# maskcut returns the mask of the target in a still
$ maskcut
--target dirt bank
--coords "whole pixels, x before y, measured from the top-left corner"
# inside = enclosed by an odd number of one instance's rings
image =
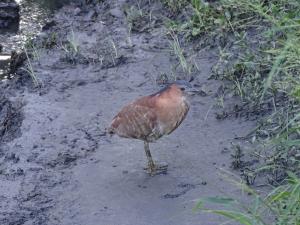
[[[0,178],[0,224],[7,225],[17,224],[102,225],[158,225],[185,225],[199,224],[203,225],[216,224],[220,218],[205,214],[191,213],[197,198],[214,195],[230,194],[243,195],[222,177],[220,167],[230,171],[231,159],[227,149],[234,137],[244,135],[254,126],[253,122],[237,119],[217,120],[215,115],[217,111],[215,98],[219,85],[215,80],[208,80],[211,67],[216,61],[213,50],[190,51],[199,69],[193,72],[194,79],[193,85],[204,90],[208,95],[196,95],[191,98],[191,109],[186,120],[172,135],[163,138],[151,146],[155,160],[169,163],[169,174],[149,177],[142,169],[146,162],[142,142],[105,136],[104,131],[115,113],[126,103],[139,96],[152,93],[160,88],[156,82],[165,74],[174,74],[174,66],[178,63],[176,57],[172,54],[163,24],[162,7],[160,3],[151,3],[153,26],[129,34],[127,21],[123,10],[126,1],[108,1],[80,8],[76,5],[68,5],[55,14],[53,26],[43,33],[36,43],[38,47],[38,58],[31,63],[41,85],[41,88],[33,88],[27,77],[22,77],[12,85],[3,85],[9,100],[14,104],[22,103],[18,110],[22,123],[13,126],[20,133],[2,143],[0,154],[1,169]],[[175,69],[175,75],[181,77],[183,73]],[[148,7],[146,2],[139,7]],[[56,39],[50,39],[55,35]]]

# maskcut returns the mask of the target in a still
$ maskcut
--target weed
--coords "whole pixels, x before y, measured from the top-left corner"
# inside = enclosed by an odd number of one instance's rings
[[[44,41],[43,45],[46,46],[44,47],[49,49],[57,45],[58,40],[57,33],[53,32],[47,37],[48,38]]]
[[[270,194],[265,197],[262,197],[257,193],[244,184],[235,182],[244,191],[252,195],[253,196],[253,200],[252,204],[248,204],[246,205],[233,198],[223,196],[221,197],[210,197],[199,200],[194,210],[196,211],[200,210],[204,212],[217,214],[225,217],[232,221],[234,221],[244,225],[265,225],[269,224],[284,225],[292,225],[300,223],[300,181],[295,174],[290,173],[286,180],[286,184],[274,189]],[[207,203],[221,206],[224,208],[217,210],[205,207]],[[274,218],[273,219],[269,217],[270,215]]]
[[[70,35],[69,35],[67,39],[68,43],[68,47],[70,50],[70,51],[74,53],[75,54],[73,55],[78,54],[79,50],[79,45],[77,41],[73,30],[72,30]]]
[[[65,52],[65,58],[69,61],[73,63],[75,63],[76,62],[79,55],[79,45],[76,37],[73,30],[70,31],[72,32],[68,35],[66,44],[61,46],[63,47],[62,48]]]
[[[247,167],[245,167],[242,171],[241,175],[246,182],[247,185],[253,185],[257,176],[256,170],[251,169]]]
[[[36,47],[34,38],[33,37],[29,35],[26,39],[26,43],[25,41],[24,46],[23,48],[26,49],[27,53],[30,53],[28,54],[34,58],[32,59],[39,61],[40,57],[40,53],[38,47]]]
[[[232,155],[231,153],[232,160],[233,158],[232,164],[232,168],[235,169],[241,168],[243,165],[242,157],[244,156],[244,155],[240,146],[241,145],[236,144],[232,144],[233,149],[234,151]]]
[[[276,181],[282,180],[287,173],[283,172],[288,169],[294,171],[300,167],[299,163],[288,156],[291,151],[299,153],[300,144],[298,140],[300,136],[299,129],[299,106],[300,80],[300,27],[299,23],[300,7],[300,2],[293,0],[289,1],[285,0],[272,1],[254,0],[222,0],[213,4],[203,2],[199,0],[192,0],[191,2],[194,12],[190,20],[181,25],[186,34],[194,38],[207,36],[212,39],[221,36],[227,40],[219,52],[220,59],[213,69],[213,78],[232,81],[226,89],[231,91],[242,100],[244,109],[257,114],[269,115],[261,125],[256,131],[257,140],[269,142],[268,155],[264,158],[267,166],[273,161],[272,179]]]
[[[205,211],[215,213],[244,224],[268,224],[265,215],[268,211],[275,218],[274,223],[278,225],[289,224],[300,224],[300,182],[298,178],[300,165],[300,107],[299,103],[300,97],[300,26],[299,22],[300,4],[299,0],[277,0],[273,1],[257,0],[222,0],[212,3],[207,3],[200,0],[190,0],[193,11],[192,17],[180,26],[180,30],[189,38],[199,38],[207,40],[214,45],[220,45],[219,61],[213,69],[213,78],[229,81],[226,86],[231,92],[240,97],[244,110],[259,115],[265,115],[254,132],[253,140],[263,143],[263,152],[260,156],[264,163],[256,170],[246,168],[242,175],[248,184],[252,184],[258,174],[264,174],[269,183],[280,187],[275,189],[265,199],[252,191],[254,202],[250,207],[239,204],[233,199],[221,198],[212,198],[207,201],[219,203],[225,206],[238,206],[234,209],[224,210],[209,209],[202,207],[205,201],[201,201],[198,206]],[[241,154],[238,147],[233,155],[233,167],[238,168],[241,164]],[[240,211],[236,208],[241,208],[245,211]]]
[[[39,80],[34,71],[31,60],[28,54],[28,52],[26,48],[27,47],[24,47],[24,51],[26,55],[27,60],[26,63],[25,68],[22,68],[24,71],[28,73],[32,80],[34,85],[37,87],[41,84]]]
[[[114,43],[113,39],[110,40],[113,50],[114,50],[114,58],[118,58],[119,57],[117,48],[115,42]]]
[[[188,0],[162,0],[162,2],[167,8],[170,12],[172,16],[175,15],[179,14],[185,6],[187,6],[189,2]]]
[[[173,42],[170,42],[170,45],[174,53],[178,59],[181,66],[184,72],[188,73],[188,75],[191,71],[191,67],[188,64],[186,59],[184,55],[183,49],[181,47],[177,36],[171,31],[170,33],[173,40]]]
[[[181,68],[185,75],[185,79],[188,79],[188,81],[191,77],[191,73],[192,73],[194,68],[198,68],[191,62],[191,60],[186,58],[185,55],[184,50],[181,46],[178,38],[176,34],[171,30],[170,29],[169,33],[173,40],[169,42],[170,44],[171,49],[174,54],[179,62],[179,64]],[[176,76],[175,79],[176,81]]]
[[[155,20],[152,19],[152,13],[153,12],[142,9],[139,2],[137,2],[137,8],[136,6],[132,6],[125,8],[125,12],[127,20],[129,33],[134,32],[142,32],[147,31],[154,25],[155,21]]]

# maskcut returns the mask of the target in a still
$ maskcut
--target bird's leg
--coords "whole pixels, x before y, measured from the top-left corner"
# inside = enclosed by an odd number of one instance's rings
[[[148,161],[148,169],[150,170],[150,174],[152,175],[156,174],[155,173],[156,168],[152,158],[149,146],[149,143],[146,141],[144,141],[144,147],[145,151]]]
[[[167,171],[168,166],[167,164],[163,165],[155,165],[152,158],[149,146],[149,144],[146,140],[144,143],[144,147],[145,151],[148,161],[148,167],[147,169],[151,171],[149,171],[151,176],[154,176],[156,174],[165,174]]]

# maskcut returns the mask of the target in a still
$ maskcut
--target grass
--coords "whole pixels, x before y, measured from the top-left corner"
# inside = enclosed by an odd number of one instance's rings
[[[261,116],[255,129],[249,137],[261,146],[259,150],[255,152],[260,160],[260,166],[256,168],[244,168],[250,171],[246,178],[251,173],[253,183],[256,176],[262,174],[270,184],[277,186],[265,199],[252,191],[254,198],[253,204],[249,208],[237,203],[235,199],[219,198],[211,198],[199,202],[198,208],[211,213],[217,213],[242,224],[300,224],[300,184],[299,180],[300,158],[300,46],[300,0],[275,0],[271,1],[259,0],[221,0],[210,3],[198,0],[177,0],[178,6],[184,4],[188,6],[179,10],[190,15],[185,21],[172,21],[172,28],[189,40],[198,41],[201,47],[209,45],[219,48],[219,61],[213,68],[212,78],[224,80],[227,94],[234,94],[240,98],[239,108],[248,114]],[[226,206],[237,206],[226,210],[220,210],[208,209],[203,206],[206,200]],[[234,162],[233,167],[240,167],[240,149],[236,149],[233,155]],[[161,0],[164,4],[172,9],[173,0]],[[269,214],[276,219],[270,223],[264,217]],[[180,61],[184,62],[178,53]]]
[[[142,32],[147,31],[154,25],[155,21],[156,20],[152,20],[152,12],[148,10],[144,9],[142,9],[141,4],[141,2],[137,1],[136,6],[134,5],[129,5],[124,8],[125,13],[128,26],[128,29],[129,33],[136,32]]]
[[[118,58],[119,57],[118,50],[115,43],[113,39],[111,37],[110,43],[111,41],[112,49],[113,47],[114,56],[111,57],[113,58]]]
[[[167,8],[170,12],[172,16],[174,16],[178,14],[182,9],[183,8],[188,4],[188,1],[186,0],[162,0],[162,2]]]
[[[34,60],[40,60],[40,53],[38,48],[35,44],[34,42],[34,38],[32,36],[28,36],[26,41],[24,45],[23,49],[26,49],[26,53],[28,57],[28,52],[29,54],[30,52],[29,56],[30,54],[32,56]]]
[[[268,151],[263,159],[269,167],[272,160],[273,169],[297,171],[299,167],[298,155],[300,154],[299,147],[299,126],[300,60],[300,2],[292,0],[279,0],[273,1],[253,0],[249,1],[243,0],[222,0],[213,4],[204,3],[199,0],[192,0],[190,5],[193,9],[193,16],[181,26],[181,30],[190,38],[209,38],[218,40],[220,35],[227,40],[227,44],[219,46],[220,58],[213,70],[213,77],[222,80],[231,81],[227,88],[231,92],[240,97],[243,109],[255,114],[269,115],[259,122],[255,135],[256,140],[264,141]]]
[[[73,30],[72,29],[69,35],[68,35],[66,44],[64,45],[62,45],[62,49],[65,51],[66,57],[67,60],[73,63],[75,63],[77,58],[79,54],[79,44]]]
[[[179,40],[176,34],[172,31],[169,32],[173,40],[174,41],[170,41],[170,45],[171,49],[174,53],[179,62],[180,67],[181,65],[182,70],[185,74],[190,75],[192,71],[192,65],[189,63],[184,54],[184,51],[179,42]]]
[[[242,183],[237,183],[243,191],[252,195],[253,202],[247,205],[233,198],[224,196],[220,197],[211,197],[200,199],[194,209],[196,211],[200,211],[220,215],[225,217],[230,220],[227,223],[234,221],[244,225],[295,225],[300,224],[300,179],[294,174],[289,172],[289,175],[286,179],[286,184],[276,188],[270,193],[266,197],[262,197],[252,189]],[[215,210],[215,206],[222,209]],[[207,204],[213,205],[207,208]]]
[[[22,68],[24,71],[28,73],[32,80],[35,87],[41,86],[39,85],[41,84],[33,68],[32,63],[30,58],[26,47],[24,47],[24,51],[26,55],[27,60],[25,65],[26,66]]]

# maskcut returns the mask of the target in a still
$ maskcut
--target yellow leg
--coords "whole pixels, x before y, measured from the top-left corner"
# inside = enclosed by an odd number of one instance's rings
[[[146,140],[144,143],[144,147],[145,151],[148,161],[148,166],[147,170],[149,170],[151,176],[153,176],[157,174],[166,174],[168,166],[167,164],[163,165],[155,165],[153,160],[151,154],[149,146],[149,144]]]
[[[149,146],[149,143],[146,141],[144,141],[144,147],[145,151],[148,161],[148,169],[150,170],[150,174],[151,176],[155,175],[156,168],[152,158]]]

